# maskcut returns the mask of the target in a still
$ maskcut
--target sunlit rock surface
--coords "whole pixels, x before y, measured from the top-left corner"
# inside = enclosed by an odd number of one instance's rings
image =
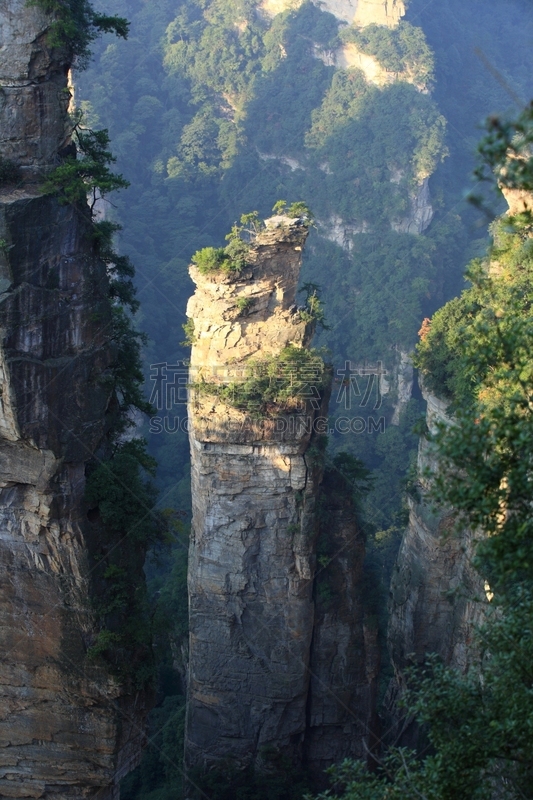
[[[268,753],[281,753],[295,763],[332,763],[330,735],[343,739],[344,753],[364,752],[372,698],[366,674],[362,627],[360,574],[364,547],[353,516],[328,517],[324,532],[335,544],[333,556],[342,548],[346,574],[337,585],[337,612],[319,611],[315,628],[314,584],[318,528],[317,501],[323,469],[307,422],[325,414],[328,391],[301,414],[255,417],[224,404],[212,396],[193,392],[189,407],[192,472],[193,522],[189,566],[190,638],[186,748],[186,765],[209,764],[230,756],[240,765],[252,763],[264,768]],[[313,327],[301,320],[295,304],[302,252],[307,232],[301,221],[275,216],[255,241],[250,257],[251,267],[236,280],[203,276],[193,266],[190,273],[197,287],[186,311],[195,324],[191,363],[193,380],[220,382],[237,373],[247,359],[276,355],[287,345],[308,346]],[[253,300],[245,313],[239,312],[238,298]],[[354,639],[362,649],[354,650]]]
[[[357,5],[355,17],[353,21],[356,25],[363,26],[374,24],[395,27],[405,14],[405,6],[403,0],[357,0]]]
[[[372,24],[382,25],[394,28],[405,14],[405,7],[402,0],[317,0],[316,4],[323,10],[328,12],[345,22],[363,27]],[[260,7],[269,16],[274,16],[289,9],[298,9],[302,4],[303,0],[263,0]]]
[[[190,657],[186,743],[187,762],[208,761],[230,755],[241,761],[257,760],[266,745],[275,745],[295,756],[302,750],[309,679],[308,670],[314,612],[312,596],[315,555],[316,522],[314,512],[319,475],[306,457],[310,436],[303,425],[304,417],[287,416],[287,431],[276,431],[276,419],[255,419],[206,395],[194,397],[189,406],[192,471],[193,527],[189,566],[190,625]],[[227,371],[248,358],[276,354],[290,343],[300,346],[308,344],[311,331],[294,308],[302,251],[308,231],[300,221],[283,217],[270,219],[268,229],[258,237],[252,256],[253,268],[236,283],[201,276],[195,268],[190,269],[197,288],[186,312],[194,321],[196,341],[190,358],[194,379],[223,381]],[[240,296],[253,301],[249,315],[241,315],[236,302]]]

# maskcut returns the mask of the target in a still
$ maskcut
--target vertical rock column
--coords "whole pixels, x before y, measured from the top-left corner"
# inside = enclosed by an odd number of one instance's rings
[[[205,394],[193,392],[189,404],[190,439],[192,463],[193,524],[189,567],[190,639],[186,755],[187,766],[211,763],[230,755],[238,764],[259,763],[272,747],[297,762],[302,755],[309,681],[308,670],[314,618],[313,589],[316,526],[315,503],[320,473],[310,449],[311,432],[307,423],[321,410],[308,408],[307,414],[257,418]],[[186,314],[194,320],[195,341],[191,358],[192,380],[221,382],[249,360],[278,355],[286,345],[307,346],[313,328],[301,319],[294,303],[303,246],[308,232],[300,220],[273,216],[256,240],[250,255],[250,268],[234,280],[201,275],[193,266],[190,273],[197,287]]]
[[[435,455],[430,444],[423,437],[420,442],[418,458],[419,484],[419,497],[409,499],[410,510],[409,523],[401,544],[391,583],[390,612],[388,638],[395,675],[388,692],[388,704],[397,741],[406,745],[415,745],[418,729],[407,721],[396,703],[402,692],[404,670],[409,666],[422,663],[428,653],[437,653],[446,664],[465,670],[469,666],[474,628],[482,619],[484,605],[478,601],[485,596],[483,583],[471,563],[473,552],[472,533],[467,529],[460,535],[454,531],[455,515],[452,509],[436,511],[426,496],[430,487],[423,473],[429,468],[432,472],[436,467]],[[446,402],[431,394],[424,392],[427,403],[427,426],[433,431],[437,422],[450,422],[446,412]]]
[[[338,470],[328,468],[325,472],[320,494],[319,537],[317,544],[318,563],[315,581],[315,621],[310,665],[311,679],[308,709],[308,726],[305,745],[306,760],[318,785],[324,782],[326,768],[347,758],[367,759],[375,748],[379,734],[376,710],[376,696],[380,659],[377,624],[365,607],[365,584],[363,576],[365,553],[365,537],[358,520],[353,500]]]
[[[50,20],[23,0],[0,0],[0,155],[18,167],[21,179],[15,185],[0,185],[0,783],[0,798],[114,798],[118,792],[118,781],[139,756],[144,707],[143,695],[123,696],[119,682],[86,656],[97,634],[90,593],[95,537],[84,500],[85,468],[103,439],[110,394],[101,381],[111,362],[108,284],[104,265],[95,258],[89,210],[60,204],[55,197],[42,195],[38,182],[69,147],[67,57],[46,48],[46,32]]]

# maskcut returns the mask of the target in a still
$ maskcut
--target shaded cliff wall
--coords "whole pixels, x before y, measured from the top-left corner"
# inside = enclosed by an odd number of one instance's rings
[[[24,0],[1,0],[0,5],[0,154],[21,167],[22,181],[16,186],[0,186],[0,397],[0,798],[115,798],[117,780],[133,765],[139,752],[144,696],[123,696],[119,682],[87,659],[87,650],[97,635],[90,597],[91,552],[96,545],[84,500],[85,468],[103,439],[110,392],[100,381],[111,363],[108,287],[105,266],[94,257],[89,210],[60,204],[56,198],[42,195],[36,182],[58,160],[60,151],[68,144],[68,62],[45,47],[47,20],[37,8],[27,8]]]
[[[324,781],[324,769],[347,758],[367,759],[378,741],[379,731],[376,709],[376,696],[380,659],[377,623],[365,607],[365,583],[363,573],[365,554],[365,537],[359,524],[353,500],[336,470],[327,468],[320,491],[319,530],[317,545],[318,562],[315,583],[315,619],[310,662],[311,675],[306,740],[306,761],[312,769],[318,782]]]
[[[324,536],[328,536],[333,558],[339,555],[337,593],[346,597],[333,614],[320,606],[315,624],[314,583],[318,526],[317,500],[323,471],[320,450],[307,422],[325,413],[329,391],[325,391],[319,409],[308,403],[305,413],[255,418],[204,394],[193,393],[189,405],[192,469],[193,523],[189,567],[190,639],[186,744],[186,765],[211,764],[226,757],[261,767],[274,748],[296,764],[326,765],[340,756],[327,737],[334,735],[348,755],[354,746],[362,752],[361,730],[367,738],[371,696],[366,677],[359,579],[364,547],[350,504],[333,508],[324,523]],[[193,266],[190,273],[198,288],[186,312],[196,326],[191,362],[194,381],[223,382],[250,358],[277,355],[286,345],[307,346],[313,327],[302,321],[294,305],[303,247],[307,233],[300,221],[276,216],[256,239],[251,255],[252,267],[236,281],[202,276]],[[254,301],[248,314],[241,314],[236,301],[245,297]]]
[[[465,671],[470,663],[474,627],[481,622],[483,613],[484,585],[471,563],[473,552],[473,537],[471,531],[465,530],[459,534],[455,531],[456,517],[452,510],[436,510],[426,496],[430,486],[424,474],[427,469],[434,470],[436,463],[432,446],[421,437],[418,458],[418,499],[409,498],[410,515],[408,527],[404,535],[391,581],[388,640],[395,676],[389,688],[387,703],[392,717],[394,734],[400,743],[412,745],[416,742],[417,730],[397,706],[404,682],[404,672],[407,667],[422,663],[428,653],[437,653],[445,663]],[[448,403],[429,393],[423,392],[427,403],[426,421],[429,429],[434,430],[437,422],[451,422],[445,411]]]

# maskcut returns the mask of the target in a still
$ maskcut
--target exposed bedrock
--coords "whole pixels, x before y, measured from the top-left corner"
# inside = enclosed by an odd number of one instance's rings
[[[317,551],[319,555],[315,580],[315,619],[310,664],[311,679],[306,740],[306,758],[318,781],[324,780],[324,769],[347,758],[368,758],[377,744],[379,731],[376,710],[376,695],[380,658],[377,624],[365,607],[363,572],[365,542],[351,498],[339,490],[338,475],[327,470],[320,492],[319,533]]]
[[[456,518],[453,510],[436,510],[427,496],[429,486],[423,472],[436,466],[435,455],[430,444],[423,437],[419,444],[418,467],[419,472],[418,499],[409,498],[410,513],[408,526],[400,548],[391,583],[388,638],[395,674],[388,691],[388,703],[393,722],[393,731],[399,742],[406,745],[415,745],[418,730],[397,706],[404,684],[406,668],[423,663],[428,653],[438,654],[444,662],[465,672],[473,655],[473,637],[475,626],[481,622],[483,613],[484,585],[471,563],[473,552],[473,538],[471,530],[464,530],[459,534],[455,529]],[[450,423],[446,410],[446,402],[429,393],[423,392],[427,403],[427,424],[432,431],[437,421]]]
[[[46,169],[57,165],[58,153],[70,143],[67,111],[70,100],[68,85],[68,73],[70,65],[63,54],[46,46],[46,34],[51,20],[37,7],[27,5],[26,0],[0,0],[0,151],[3,157],[12,161],[18,165],[23,176],[29,180],[38,180]]]
[[[117,797],[119,780],[138,760],[147,698],[141,693],[126,694],[119,681],[86,656],[97,632],[91,595],[91,569],[99,538],[84,499],[85,469],[105,435],[107,410],[112,397],[102,381],[113,359],[110,343],[110,308],[105,266],[95,257],[89,210],[60,204],[56,198],[42,194],[34,182],[68,141],[66,118],[68,64],[51,55],[43,38],[48,22],[38,9],[26,7],[25,0],[0,0],[0,155],[20,167],[27,180],[22,188],[0,187],[0,798],[98,798],[102,800]]]
[[[324,415],[329,392],[326,388],[313,407],[308,401],[304,411],[255,417],[204,393],[193,393],[189,406],[192,471],[193,521],[189,567],[190,638],[186,748],[186,765],[210,765],[230,756],[240,765],[264,766],[270,752],[281,752],[293,762],[331,763],[332,751],[324,731],[343,732],[345,749],[349,751],[360,711],[357,685],[365,671],[360,619],[354,635],[348,619],[359,604],[357,579],[362,563],[362,544],[353,519],[327,520],[333,543],[351,535],[355,545],[340,557],[356,559],[358,566],[349,565],[339,590],[353,596],[334,616],[321,609],[315,615],[314,584],[319,523],[317,507],[322,470],[319,448],[308,423]],[[256,239],[250,255],[251,267],[236,280],[201,275],[193,266],[190,271],[197,288],[187,310],[195,325],[191,364],[194,381],[222,382],[249,361],[277,355],[288,345],[307,347],[313,327],[303,320],[294,306],[302,252],[307,232],[301,221],[275,216]],[[239,312],[238,298],[250,298],[247,314]],[[362,648],[356,655],[351,650],[354,638]],[[363,713],[367,715],[368,695],[366,688]],[[326,701],[324,677],[330,688]],[[352,672],[354,658],[359,667]]]

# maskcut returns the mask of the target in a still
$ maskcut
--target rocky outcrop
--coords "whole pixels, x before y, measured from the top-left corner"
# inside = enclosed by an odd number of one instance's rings
[[[69,142],[68,118],[67,113],[70,97],[67,81],[69,65],[65,60],[64,55],[49,49],[45,43],[46,33],[50,22],[38,7],[28,6],[25,0],[1,0],[0,5],[0,151],[3,157],[16,163],[26,179],[39,179],[47,168],[57,163],[58,154]]]
[[[377,624],[366,608],[363,569],[365,554],[364,535],[358,523],[353,501],[342,487],[342,479],[335,469],[327,469],[320,492],[320,522],[317,546],[318,560],[315,582],[315,619],[310,664],[311,677],[308,710],[308,729],[306,735],[306,760],[319,784],[324,781],[324,769],[347,758],[368,759],[378,742],[379,732],[376,711],[376,696],[380,659]]]
[[[358,0],[356,14],[353,23],[361,27],[372,24],[381,25],[389,27],[396,27],[401,19],[405,14],[406,9],[403,0]]]
[[[325,0],[325,2],[316,3],[319,7],[335,16],[339,19],[349,23],[353,23],[358,3],[358,0]],[[289,9],[298,9],[302,4],[304,0],[263,0],[260,7],[267,16],[272,17]]]
[[[405,6],[403,0],[312,0],[322,9],[334,15],[340,20],[350,24],[355,24],[361,27],[374,24],[390,27],[396,27],[400,20],[405,14]],[[302,5],[303,0],[263,0],[260,7],[267,15],[272,17],[289,9],[295,9]]]
[[[416,190],[411,191],[409,201],[410,206],[408,214],[403,218],[392,224],[392,228],[399,233],[421,234],[429,227],[434,215],[431,199],[428,178],[424,178]]]
[[[337,508],[324,524],[324,536],[330,536],[340,597],[334,613],[320,606],[315,626],[314,584],[318,530],[317,500],[322,473],[319,431],[329,392],[327,388],[320,393],[310,392],[304,409],[255,415],[197,390],[188,401],[192,467],[193,520],[189,566],[190,630],[186,755],[186,766],[211,765],[230,756],[240,766],[252,764],[261,769],[271,753],[282,754],[297,765],[306,760],[321,766],[335,760],[330,737],[344,737],[344,752],[363,751],[362,736],[367,737],[372,690],[368,686],[359,579],[364,545],[351,511]],[[289,344],[306,348],[312,334],[312,325],[302,319],[294,304],[302,252],[307,233],[300,220],[278,217],[268,220],[249,254],[250,267],[236,279],[201,275],[193,266],[190,273],[197,287],[186,312],[196,325],[190,365],[195,384],[242,379],[247,362],[277,355]]]
[[[404,684],[404,673],[406,668],[423,662],[428,653],[438,654],[445,663],[465,671],[471,663],[473,634],[476,626],[482,620],[485,596],[484,585],[471,563],[473,551],[473,536],[470,530],[463,530],[460,535],[455,531],[456,518],[453,510],[436,510],[427,498],[429,488],[428,479],[424,477],[426,470],[434,470],[436,463],[432,446],[422,437],[419,447],[418,465],[419,479],[416,495],[409,498],[410,515],[408,527],[404,535],[391,581],[389,630],[388,635],[390,652],[396,676],[391,684],[387,703],[394,722],[393,728],[398,742],[411,745],[416,742],[416,727],[406,720],[397,703]],[[427,404],[427,423],[430,430],[434,430],[436,422],[451,423],[446,413],[446,403],[433,395],[425,392]]]
[[[295,758],[301,757],[304,734],[309,677],[308,668],[313,625],[313,585],[316,527],[314,510],[319,476],[306,454],[311,436],[302,415],[257,419],[215,399],[196,394],[189,403],[192,474],[193,522],[189,566],[190,636],[186,754],[187,765],[233,756],[239,764],[259,760],[264,749],[273,745]],[[312,332],[294,308],[302,250],[308,230],[299,221],[282,217],[270,220],[266,232],[259,235],[250,257],[252,268],[237,282],[211,279],[191,267],[191,276],[198,287],[186,311],[195,324],[195,343],[192,348],[191,365],[195,382],[207,379],[222,382],[251,356],[277,355],[289,343],[304,347]],[[240,315],[237,303],[241,297],[253,302],[248,316]]]
[[[104,436],[110,392],[101,382],[113,358],[110,348],[110,309],[105,266],[94,257],[89,210],[62,204],[33,185],[68,142],[66,119],[68,66],[46,48],[47,21],[37,8],[28,8],[24,0],[4,0],[0,5],[1,64],[0,113],[0,154],[20,167],[24,179],[18,188],[0,185],[0,636],[0,798],[116,798],[119,780],[134,764],[140,751],[145,700],[143,693],[125,694],[118,680],[86,657],[97,633],[91,596],[91,574],[97,554],[95,537],[84,498],[85,469]]]
[[[316,55],[328,65],[333,65],[343,69],[359,69],[364,73],[366,81],[376,86],[383,87],[399,81],[411,83],[420,91],[428,91],[413,72],[408,70],[395,72],[386,70],[376,57],[364,53],[353,43],[345,43],[331,55],[322,51],[316,51]]]
[[[337,215],[331,215],[330,218],[324,221],[319,221],[319,229],[320,235],[338,245],[349,253],[353,248],[353,237],[358,234],[368,232],[372,229],[370,225],[367,221],[357,222],[355,221],[347,222]]]
[[[410,353],[404,351],[400,351],[400,359],[398,364],[393,370],[393,380],[396,385],[397,391],[393,414],[391,421],[391,425],[399,425],[401,415],[411,399],[413,390],[414,372],[412,357]]]

